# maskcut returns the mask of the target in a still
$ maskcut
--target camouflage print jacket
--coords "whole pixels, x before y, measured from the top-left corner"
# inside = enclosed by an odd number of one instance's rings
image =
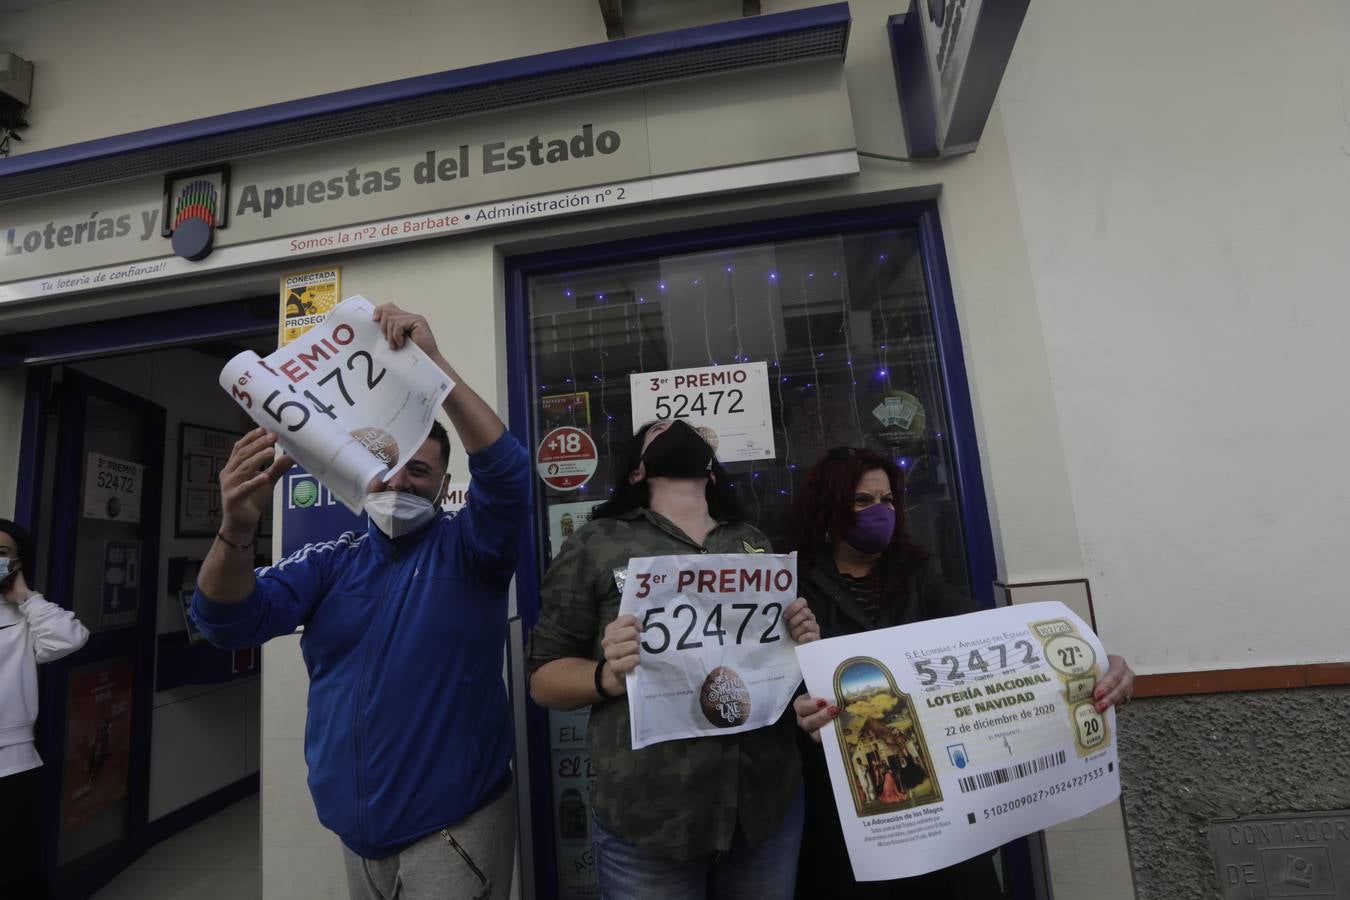
[[[802,782],[791,707],[771,726],[739,734],[667,741],[638,750],[631,749],[629,705],[624,697],[592,705],[586,744],[597,775],[592,801],[596,815],[605,826],[639,848],[667,858],[686,860],[729,848],[738,825],[751,846],[769,837],[781,824]],[[768,552],[771,543],[756,529],[746,523],[719,524],[700,547],[666,518],[643,508],[619,518],[594,519],[567,541],[544,577],[541,589],[541,617],[531,636],[527,664],[531,674],[542,665],[561,658],[601,659],[603,630],[618,614],[621,592],[614,575],[633,557],[674,554]]]

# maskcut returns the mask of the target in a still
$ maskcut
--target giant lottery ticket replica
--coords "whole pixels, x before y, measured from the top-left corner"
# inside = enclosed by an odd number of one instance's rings
[[[221,370],[220,384],[257,424],[279,435],[281,449],[322,482],[353,512],[361,511],[370,481],[377,476],[385,481],[397,473],[428,437],[436,411],[455,384],[411,339],[398,351],[391,350],[379,326],[373,320],[374,307],[364,298],[356,295],[337,306],[326,319],[299,339],[262,358],[250,350],[237,355]]]
[[[626,677],[633,749],[639,749],[662,741],[742,732],[770,725],[777,721],[800,685],[801,676],[784,613],[796,597],[796,554],[745,553],[685,555],[631,558],[624,576],[620,612],[636,615],[641,632],[639,665]]]
[[[1092,690],[1107,664],[1102,646],[1086,624],[1061,603],[1032,603],[814,642],[796,648],[809,693],[838,705],[840,713],[820,734],[854,875],[861,882],[924,874],[990,850],[1020,836],[1084,815],[1120,795],[1114,711],[1096,712]]]

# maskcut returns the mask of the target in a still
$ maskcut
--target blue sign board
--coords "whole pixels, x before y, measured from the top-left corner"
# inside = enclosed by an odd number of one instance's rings
[[[908,12],[889,17],[888,29],[908,150],[911,157],[946,157],[974,151],[985,126],[1030,0],[912,0]]]
[[[364,513],[354,514],[311,474],[298,465],[282,476],[281,487],[283,494],[282,517],[282,556],[288,556],[308,544],[334,540],[346,531],[365,532],[368,520]]]

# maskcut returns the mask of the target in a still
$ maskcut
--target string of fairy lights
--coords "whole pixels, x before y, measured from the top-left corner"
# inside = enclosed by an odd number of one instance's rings
[[[936,374],[921,372],[919,352],[908,336],[891,333],[900,308],[883,275],[895,280],[905,276],[886,251],[876,252],[873,276],[853,282],[841,241],[835,245],[833,265],[780,264],[777,256],[792,245],[771,247],[772,260],[726,261],[727,252],[660,260],[658,272],[631,277],[634,267],[610,267],[553,277],[554,284],[536,284],[531,294],[537,304],[554,308],[532,310],[532,316],[551,316],[567,362],[562,384],[535,381],[541,398],[595,392],[595,414],[576,424],[589,430],[602,449],[602,460],[612,460],[616,443],[625,443],[635,429],[618,427],[629,415],[626,406],[611,409],[614,391],[629,397],[629,375],[647,371],[651,347],[664,345],[663,370],[765,361],[769,372],[776,457],[761,461],[729,463],[735,489],[742,480],[749,514],[757,521],[771,493],[792,502],[799,464],[810,465],[829,445],[865,446],[868,427],[878,427],[870,405],[895,390],[897,354],[908,361],[900,389],[925,398],[924,409],[941,416]],[[626,310],[621,316],[589,317],[589,346],[595,352],[594,371],[577,371],[576,327],[562,327],[563,318],[602,308]],[[859,284],[866,285],[873,314],[870,334],[859,333],[850,302]],[[698,349],[689,346],[689,337],[696,332],[671,325],[677,316],[688,316],[695,309],[701,331]],[[591,501],[599,490],[613,492],[600,473],[572,498]],[[827,415],[832,405],[847,409],[848,427],[829,427]],[[867,354],[871,367],[860,392],[855,354]],[[832,323],[831,315],[839,316],[835,340],[816,332],[821,323]],[[908,470],[915,460],[895,448],[894,459]],[[610,355],[621,351],[636,360],[611,365]],[[589,292],[582,286],[604,280],[609,290]],[[606,342],[610,325],[620,332],[614,346]],[[703,266],[698,271],[678,271],[693,259]],[[658,307],[658,326],[652,329],[651,307]],[[793,323],[798,349],[786,329]],[[566,409],[574,414],[582,404],[571,403]],[[725,329],[716,327],[725,316]]]

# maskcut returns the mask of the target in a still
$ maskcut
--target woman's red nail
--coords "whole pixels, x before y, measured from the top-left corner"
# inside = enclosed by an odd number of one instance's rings
[[[839,712],[838,706],[830,706],[829,711],[829,716],[833,717],[837,716]]]
[[[1104,702],[1098,702],[1096,706],[1099,713],[1103,713],[1108,709],[1108,704]]]
[[[818,699],[816,704],[818,708],[822,708],[827,705],[827,701],[822,699]]]

